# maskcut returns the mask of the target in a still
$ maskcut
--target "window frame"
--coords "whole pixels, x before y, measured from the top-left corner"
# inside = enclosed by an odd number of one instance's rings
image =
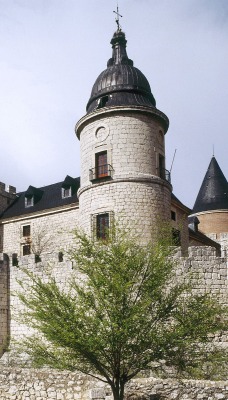
[[[68,198],[72,197],[72,188],[70,185],[69,187],[65,187],[67,188],[62,187],[62,198],[65,199],[63,198]],[[68,194],[66,193],[69,192]]]
[[[95,153],[95,171],[96,179],[100,179],[105,178],[109,176],[108,165],[108,154],[107,150],[102,151],[97,153]],[[105,159],[106,162],[104,162]],[[100,171],[101,169],[101,173]],[[103,159],[104,157],[104,160]]]
[[[26,208],[33,207],[34,205],[34,196],[27,196],[29,197],[25,197],[25,206]]]
[[[31,236],[31,225],[29,224],[25,225],[23,225],[22,228],[22,235],[23,237],[27,237]]]
[[[110,229],[113,225],[114,219],[114,212],[112,211],[104,210],[104,211],[94,214],[91,215],[91,228],[92,236],[94,240],[104,240],[108,239],[108,233]],[[106,225],[105,231],[102,232],[105,234],[100,235],[100,231],[98,226],[99,220],[102,216],[106,216],[107,214],[108,218],[108,226]],[[106,232],[107,234],[104,233]]]
[[[102,214],[98,214],[96,217],[96,238],[99,240],[106,240],[108,237],[108,232],[110,228],[110,218],[109,213],[104,213]]]
[[[31,245],[29,244],[23,244],[22,247],[22,255],[24,256],[31,255]],[[28,251],[25,250],[28,249]]]
[[[158,166],[159,174],[160,178],[165,179],[166,179],[165,172],[165,156],[163,154],[159,153],[158,156]]]
[[[171,211],[171,219],[172,221],[176,221],[177,219],[176,211],[172,210]]]

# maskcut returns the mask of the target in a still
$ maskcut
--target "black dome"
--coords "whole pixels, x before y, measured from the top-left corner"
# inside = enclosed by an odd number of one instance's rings
[[[138,105],[150,107],[155,107],[156,103],[151,91],[150,86],[148,81],[141,71],[133,66],[133,61],[128,58],[126,50],[126,42],[125,35],[122,31],[118,30],[114,35],[111,41],[113,51],[113,55],[107,64],[107,69],[100,74],[94,83],[89,101],[87,105],[87,112],[89,113],[99,108],[103,107],[129,105]]]

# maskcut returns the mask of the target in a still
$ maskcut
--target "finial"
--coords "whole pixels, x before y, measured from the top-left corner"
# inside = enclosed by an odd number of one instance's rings
[[[117,24],[117,31],[121,31],[120,21],[119,17],[123,17],[119,12],[118,1],[117,3],[117,11],[112,11],[116,14],[116,18],[115,20]]]
[[[214,143],[213,146],[213,158],[214,156],[214,152],[215,154],[214,149]]]

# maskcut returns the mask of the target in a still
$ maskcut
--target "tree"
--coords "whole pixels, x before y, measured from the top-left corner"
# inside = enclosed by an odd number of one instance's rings
[[[143,247],[134,240],[117,230],[105,240],[93,241],[84,234],[77,233],[77,244],[71,254],[75,264],[75,276],[71,281],[68,290],[59,287],[54,277],[50,277],[49,281],[45,283],[39,277],[26,270],[32,282],[31,288],[19,293],[20,300],[28,307],[23,320],[38,332],[26,339],[24,345],[36,366],[49,366],[60,369],[77,370],[108,383],[112,389],[114,400],[123,400],[125,384],[142,370],[153,368],[154,362],[162,362],[174,367],[177,374],[190,373],[204,361],[219,354],[212,344],[212,334],[225,329],[226,325],[222,318],[224,311],[208,294],[194,294],[190,281],[177,279],[175,272],[176,264],[172,255],[173,249],[165,239]],[[20,282],[23,289],[25,283]],[[43,339],[38,338],[40,332]]]

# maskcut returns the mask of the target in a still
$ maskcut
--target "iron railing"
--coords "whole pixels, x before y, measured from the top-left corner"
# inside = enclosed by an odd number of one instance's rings
[[[92,181],[107,178],[112,178],[113,174],[113,167],[109,164],[105,164],[97,167],[93,168],[89,170],[89,177],[90,181]]]
[[[161,169],[160,170],[160,177],[165,180],[169,182],[171,185],[171,175],[170,171],[167,170],[163,168]]]

